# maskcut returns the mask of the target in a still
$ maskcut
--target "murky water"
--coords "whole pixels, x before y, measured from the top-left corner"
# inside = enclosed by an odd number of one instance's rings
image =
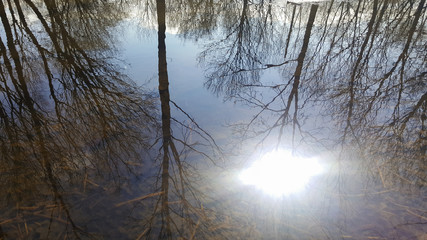
[[[426,0],[272,1],[197,0],[193,1],[137,0],[112,1],[26,0],[4,0],[0,5],[0,239],[417,239],[427,239],[427,27]],[[248,167],[255,176],[245,183],[241,175]],[[271,166],[265,167],[260,164],[266,157]],[[301,179],[309,172],[317,173]]]

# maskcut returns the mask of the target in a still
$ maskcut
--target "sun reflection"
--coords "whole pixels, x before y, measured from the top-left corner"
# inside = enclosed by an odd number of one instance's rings
[[[253,185],[270,195],[277,196],[288,195],[303,190],[309,181],[311,177],[320,174],[322,171],[322,167],[316,158],[306,158],[294,156],[291,152],[284,150],[276,150],[266,154],[259,160],[254,162],[250,167],[241,172],[240,179],[244,184]]]

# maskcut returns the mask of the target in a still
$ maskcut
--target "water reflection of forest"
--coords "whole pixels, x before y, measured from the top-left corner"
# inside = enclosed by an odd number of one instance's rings
[[[427,87],[426,1],[392,1],[384,0],[334,1],[315,4],[277,4],[273,1],[164,1],[118,1],[9,0],[0,2],[0,94],[0,189],[0,239],[96,238],[165,239],[260,239],[323,239],[376,237],[380,239],[399,238],[422,238],[427,219],[426,192],[427,135],[426,131]],[[174,81],[173,76],[168,76],[165,31],[176,28],[179,37],[204,43],[204,51],[199,54],[199,61],[206,70],[205,86],[220,97],[253,108],[253,117],[231,126],[240,141],[231,143],[237,149],[249,146],[261,147],[271,143],[278,147],[288,146],[295,151],[310,151],[305,148],[337,151],[338,173],[334,172],[320,181],[319,190],[306,195],[307,199],[289,198],[275,201],[251,192],[241,193],[229,177],[235,165],[230,159],[233,154],[222,151],[206,128],[169,97],[169,81]],[[158,60],[158,92],[150,92],[138,86],[125,74],[115,48],[120,24],[131,17],[143,26],[157,28]],[[177,118],[173,112],[182,114],[183,118]]]
[[[263,139],[277,131],[278,143],[282,140],[285,131],[289,128],[294,143],[317,141],[325,136],[325,131],[312,129],[326,126],[333,133],[326,136],[334,144],[354,144],[365,150],[364,155],[377,160],[373,166],[385,175],[421,186],[425,186],[426,121],[426,54],[425,1],[409,2],[375,1],[356,1],[303,5],[288,4],[285,8],[274,9],[274,5],[252,5],[245,1],[239,14],[235,14],[235,19],[226,22],[233,23],[224,27],[224,37],[212,42],[200,56],[208,68],[206,86],[213,91],[235,101],[241,101],[260,110],[255,116],[242,126],[243,136],[251,137],[249,133],[253,132]],[[261,76],[272,69],[277,69],[283,76],[279,79],[266,79]],[[313,126],[313,118],[325,124]],[[334,122],[334,126],[326,125],[329,121]]]

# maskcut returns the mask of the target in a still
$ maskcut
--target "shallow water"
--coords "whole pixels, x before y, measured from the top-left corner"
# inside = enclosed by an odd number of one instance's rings
[[[339,1],[164,1],[127,0],[121,1],[3,0],[0,6],[0,226],[0,239],[427,239],[427,233],[427,134],[426,130],[427,88],[427,20],[425,0],[405,1],[361,0]],[[305,167],[278,164],[249,182],[265,182],[270,186],[244,184],[240,174],[252,165],[260,168],[258,162],[273,156],[280,162],[307,162]],[[311,170],[313,163],[304,159],[316,159],[322,170]],[[310,171],[317,172],[304,181],[301,176]],[[302,181],[306,184],[298,190],[292,182]]]

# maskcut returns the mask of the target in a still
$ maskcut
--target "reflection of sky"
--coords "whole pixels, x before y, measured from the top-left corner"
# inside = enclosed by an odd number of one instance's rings
[[[210,132],[220,138],[225,137],[219,129],[226,130],[221,127],[227,123],[239,120],[244,116],[248,117],[248,111],[243,108],[239,108],[231,102],[223,102],[222,97],[217,97],[204,87],[204,74],[203,69],[197,66],[197,56],[201,50],[199,46],[190,41],[185,42],[176,35],[171,34],[167,34],[166,39],[168,76],[169,80],[169,88],[171,100],[175,102],[185,111]],[[129,73],[130,77],[139,85],[152,90],[157,93],[158,82],[157,47],[157,33],[152,30],[147,30],[149,36],[138,36],[136,29],[130,28],[125,32],[126,40],[122,42],[125,47],[124,54],[125,62],[130,63]]]
[[[166,38],[167,65],[168,69],[170,99],[175,102],[213,136],[219,139],[230,138],[231,129],[223,126],[249,121],[260,109],[255,110],[246,105],[229,101],[224,102],[223,96],[217,96],[204,86],[205,79],[204,70],[196,60],[206,43],[200,38],[197,43],[191,40],[184,40],[179,35],[167,33]],[[122,46],[125,62],[129,64],[128,73],[137,84],[157,93],[158,84],[157,45],[157,34],[156,30],[140,27],[128,22],[123,34]],[[272,68],[261,72],[260,82],[268,85],[283,84],[284,78],[278,68]],[[329,124],[329,119],[314,114],[306,120],[305,125],[307,129],[329,126],[321,124]],[[273,99],[277,93],[268,89],[258,88],[264,99]],[[318,114],[319,110],[312,106],[306,106],[306,112]],[[283,106],[281,101],[277,101],[269,107],[280,110]],[[277,116],[265,119],[272,122],[276,120]],[[175,112],[174,118],[180,119],[179,114]],[[333,134],[329,129],[324,133]],[[291,78],[288,73],[284,79]],[[275,133],[272,133],[273,138],[276,138]],[[288,144],[289,139],[284,139]],[[186,120],[185,116],[180,120]]]
[[[257,210],[260,215],[270,212],[276,213],[282,211],[290,215],[288,219],[293,219],[296,223],[301,216],[315,215],[326,222],[333,222],[347,214],[352,217],[351,221],[355,234],[367,224],[371,224],[370,228],[390,226],[395,223],[387,222],[387,218],[372,214],[379,205],[391,214],[395,215],[396,206],[384,204],[389,196],[397,199],[402,196],[393,192],[385,193],[385,198],[377,196],[374,188],[369,190],[363,189],[367,175],[365,169],[360,169],[352,162],[335,162],[338,157],[327,160],[333,170],[318,179],[318,183],[313,191],[305,193],[296,197],[288,197],[286,204],[269,205],[271,199],[263,202],[263,197],[256,193],[235,186],[231,191],[239,192],[241,199],[237,198],[236,202],[246,202],[250,207],[245,212],[260,207]],[[197,55],[202,49],[190,40],[185,42],[176,35],[168,33],[166,38],[169,82],[171,98],[175,102],[193,117],[203,127],[216,138],[221,137],[226,138],[230,137],[230,133],[222,125],[228,122],[235,122],[241,120],[247,120],[251,113],[245,106],[235,105],[231,102],[223,102],[221,97],[217,97],[206,89],[203,85],[205,80],[203,69],[197,67]],[[150,33],[149,37],[138,36],[133,29],[129,28],[126,33],[125,52],[124,56],[131,66],[130,75],[138,85],[143,85],[156,92],[157,88],[157,33],[153,30],[146,30]],[[319,127],[329,123],[330,128],[337,127],[322,115],[318,119],[310,118],[305,126]],[[233,182],[224,180],[218,187],[222,189],[228,187],[232,188]],[[223,199],[233,199],[233,195],[225,191]],[[274,75],[274,81],[280,81],[280,77],[273,74],[262,78],[265,79]],[[315,34],[310,41],[318,43]],[[310,110],[305,107],[306,112],[320,112]],[[331,236],[338,236],[339,233],[332,233]],[[347,208],[352,204],[353,209]],[[305,221],[303,225],[309,225]],[[233,205],[236,208],[242,207]],[[331,226],[322,226],[326,228]]]
[[[197,66],[197,56],[202,49],[191,40],[183,41],[173,30],[168,32],[166,40],[167,50],[168,70],[171,99],[190,115],[217,140],[232,138],[231,130],[222,125],[239,121],[247,121],[254,111],[241,104],[236,105],[232,102],[223,102],[222,97],[217,97],[203,86],[205,81],[203,69]],[[372,188],[366,194],[372,196],[365,198],[362,182],[366,176],[365,169],[357,169],[354,163],[345,162],[350,171],[344,173],[350,181],[344,182],[342,178],[344,174],[338,176],[337,172],[332,171],[326,174],[325,181],[316,184],[317,190],[305,194],[306,199],[290,198],[293,202],[295,216],[290,216],[289,219],[294,219],[299,214],[304,215],[303,211],[317,211],[313,215],[323,211],[327,212],[325,218],[333,218],[339,214],[342,202],[340,202],[341,198],[348,197],[347,201],[353,203],[360,213],[358,217],[367,222],[384,226],[388,223],[380,223],[386,219],[373,214],[365,205],[371,204],[375,208],[381,200]],[[157,94],[158,79],[157,52],[157,33],[153,30],[144,29],[137,31],[137,26],[131,26],[120,32],[122,41],[123,59],[129,64],[128,73],[137,84]],[[250,191],[243,191],[237,187],[241,193],[242,199],[250,203],[251,207],[257,204],[256,200],[263,198]],[[290,209],[282,206],[271,206],[263,202],[261,208],[260,214],[270,211],[275,212],[282,211],[288,213]],[[324,126],[327,121],[322,115],[317,119],[309,118],[304,126]],[[282,79],[273,68],[263,76],[262,80],[267,79],[278,82]],[[380,205],[389,214],[395,215],[394,210],[398,209],[396,205],[388,204],[392,207]],[[281,170],[273,167],[267,169],[265,175],[277,171],[280,176]],[[403,196],[392,193],[385,193],[393,200]],[[233,183],[224,181],[218,188],[230,187]],[[416,201],[421,198],[414,198],[413,206],[426,206]],[[265,99],[271,98],[268,94],[275,94],[267,90],[263,92]],[[256,165],[252,170],[256,175],[262,166]],[[328,205],[318,199],[326,199],[332,207],[328,209]],[[299,166],[295,169],[304,171],[309,167]],[[224,194],[224,199],[232,199],[232,194]],[[407,203],[406,210],[410,209],[410,202],[403,200],[401,202]],[[319,112],[306,107],[305,112]],[[174,111],[174,117],[180,120],[180,115]],[[0,37],[5,38],[3,32],[0,28]],[[288,175],[296,174],[298,178],[297,172],[288,172]],[[330,165],[335,167],[341,163],[335,163]],[[291,183],[294,179],[284,179]],[[313,37],[312,41],[317,42],[317,38]],[[337,159],[327,160],[331,163]],[[48,96],[47,88],[45,88],[46,96]],[[342,174],[342,164],[339,168]],[[182,116],[181,120],[188,120]],[[255,185],[260,181],[255,180]],[[357,220],[362,226],[362,221]],[[287,139],[291,138],[285,134]],[[303,164],[314,164],[309,162]],[[235,201],[239,203],[244,201]]]

